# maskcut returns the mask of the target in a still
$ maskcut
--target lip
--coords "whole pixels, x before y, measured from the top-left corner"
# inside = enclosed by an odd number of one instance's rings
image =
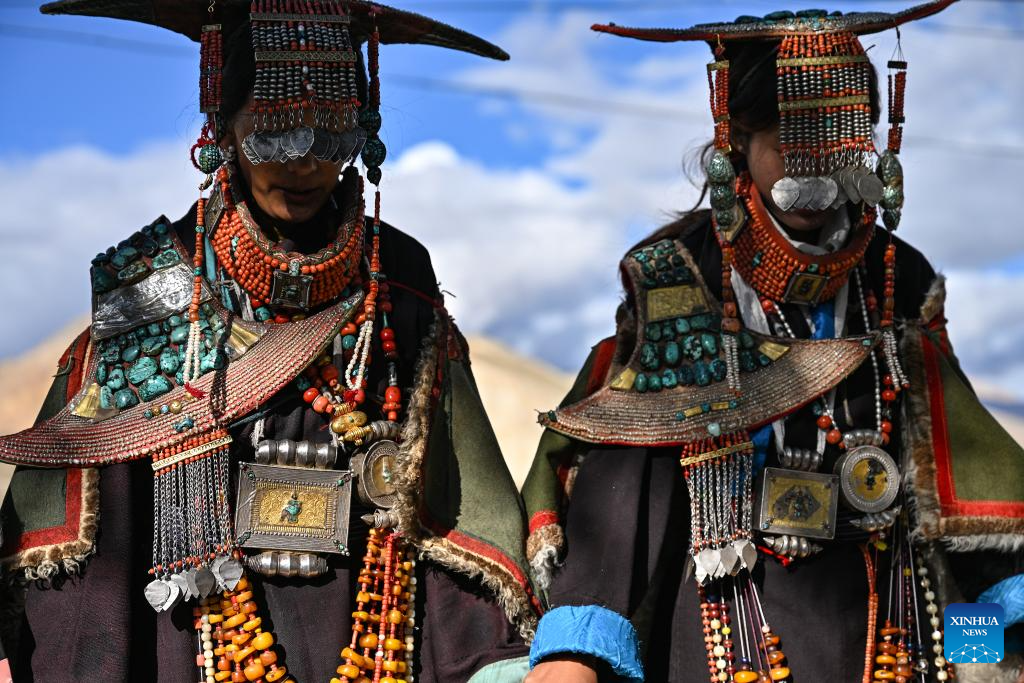
[[[299,188],[285,188],[283,187],[279,189],[289,203],[303,204],[315,199],[318,194],[318,188],[305,189]]]

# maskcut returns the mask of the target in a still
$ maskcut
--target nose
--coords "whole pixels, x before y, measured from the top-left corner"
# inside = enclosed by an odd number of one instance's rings
[[[299,176],[307,176],[315,174],[318,171],[320,162],[312,153],[307,153],[305,156],[285,162],[285,168],[290,173]]]

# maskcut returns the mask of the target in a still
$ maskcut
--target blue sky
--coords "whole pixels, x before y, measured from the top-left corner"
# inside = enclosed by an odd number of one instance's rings
[[[681,173],[683,156],[707,138],[706,46],[649,44],[590,33],[591,22],[679,26],[820,3],[733,2],[426,0],[401,4],[484,36],[504,46],[514,58],[505,65],[425,46],[387,46],[382,52],[384,114],[389,160],[385,168],[385,216],[427,244],[460,325],[469,332],[490,334],[522,351],[568,369],[577,365],[591,344],[612,331],[618,295],[615,263],[628,245],[692,202],[696,194]],[[14,296],[9,317],[20,323],[0,329],[0,358],[20,353],[88,310],[87,271],[89,257],[162,213],[176,219],[194,199],[196,177],[185,159],[200,122],[195,102],[197,49],[186,39],[155,28],[101,19],[40,16],[29,1],[9,0],[0,5],[1,87],[11,105],[0,108],[0,198],[7,209],[0,218],[0,245],[15,263],[0,274],[0,288],[9,294],[36,291],[53,304],[41,307],[29,297]],[[903,46],[910,62],[905,153],[908,201],[901,233],[949,274],[953,338],[969,371],[1016,394],[1024,376],[1024,360],[1017,350],[1024,331],[1024,302],[1011,295],[1024,285],[1024,236],[1015,200],[1024,168],[1024,135],[1018,119],[1024,104],[1024,2],[965,0],[939,16],[903,31]],[[895,44],[892,32],[864,40],[882,69]],[[899,9],[906,5],[891,0],[831,2],[830,9]]]

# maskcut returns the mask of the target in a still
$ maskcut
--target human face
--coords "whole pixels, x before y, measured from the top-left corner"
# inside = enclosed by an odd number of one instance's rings
[[[263,212],[272,219],[287,224],[300,224],[311,220],[328,201],[337,184],[342,164],[322,161],[310,154],[300,158],[282,163],[273,162],[253,165],[245,155],[239,151],[237,158],[238,167],[250,190],[251,195]],[[252,99],[231,122],[229,133],[225,140],[240,150],[242,140],[254,130],[253,116],[248,113]]]
[[[765,205],[777,220],[790,230],[799,233],[811,232],[819,229],[831,221],[838,209],[816,211],[805,209],[793,209],[784,212],[776,205],[771,195],[771,189],[777,181],[785,176],[784,163],[779,140],[779,131],[777,126],[770,129],[756,132],[744,137],[735,145],[739,151],[745,155],[752,180],[760,192]]]

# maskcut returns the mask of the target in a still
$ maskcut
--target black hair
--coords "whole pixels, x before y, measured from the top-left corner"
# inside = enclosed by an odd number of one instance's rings
[[[779,124],[777,89],[776,55],[780,45],[779,41],[728,41],[724,57],[729,60],[729,93],[728,106],[733,137],[741,139],[755,133],[771,129]],[[664,239],[673,239],[683,234],[695,224],[704,219],[706,213],[698,210],[707,195],[708,186],[704,169],[714,150],[714,142],[708,142],[684,160],[684,173],[694,185],[702,189],[695,204],[691,209],[680,214],[676,220],[662,227],[632,247],[630,251]],[[871,64],[869,76],[869,94],[872,124],[877,124],[880,119],[881,106],[877,72]],[[729,156],[738,172],[746,169],[746,158],[734,148]]]
[[[225,130],[218,130],[218,134],[222,136],[231,122],[244,108],[254,88],[256,75],[256,65],[252,42],[252,27],[247,14],[233,17],[234,22],[226,18],[224,25],[224,62],[222,78],[222,99],[219,116]],[[367,100],[368,80],[361,49],[356,49],[356,75],[358,96],[361,103],[365,104]]]

